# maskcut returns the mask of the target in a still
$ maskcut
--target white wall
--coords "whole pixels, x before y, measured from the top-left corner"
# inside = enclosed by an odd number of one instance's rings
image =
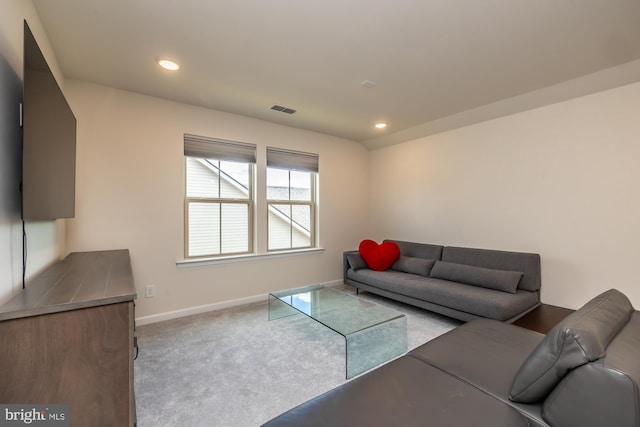
[[[369,153],[355,142],[76,81],[68,81],[63,88],[78,120],[77,206],[75,220],[27,224],[29,247],[28,278],[68,251],[130,248],[139,295],[137,316],[146,316],[262,294],[274,289],[341,279],[341,250],[355,248],[362,237],[403,239],[445,244],[537,252],[542,256],[544,302],[575,308],[600,291],[616,286],[640,306],[640,288],[635,286],[634,263],[640,257],[639,202],[636,187],[640,179],[637,112],[640,108],[640,84],[635,84],[442,133]],[[178,269],[175,262],[183,257],[183,193],[182,134],[186,132],[255,143],[260,147],[258,179],[264,179],[264,146],[271,145],[320,153],[321,170],[321,209],[320,244],[328,250],[320,253]],[[22,60],[22,20],[26,17],[58,80],[63,80],[42,26],[30,0],[3,0],[0,22],[0,258],[0,303],[20,289],[22,248],[16,180],[20,177],[16,104],[21,96]],[[258,218],[260,251],[266,250],[265,215]],[[157,297],[145,300],[142,293],[146,284],[157,285]]]
[[[20,146],[22,138],[22,132],[19,126],[19,104],[22,99],[23,49],[23,21],[26,19],[57,80],[61,83],[62,77],[45,33],[31,1],[27,0],[3,0],[0,15],[0,305],[21,289],[22,281],[22,225],[20,219],[20,200],[19,185],[21,177],[21,156]],[[64,252],[63,221],[49,221],[47,222],[27,223],[26,230],[28,241],[27,282],[35,274],[59,258]]]
[[[419,139],[371,153],[371,176],[370,197],[371,225],[377,239],[389,238],[474,247],[536,252],[542,256],[542,300],[546,303],[575,308],[602,291],[614,287],[625,293],[636,307],[640,307],[640,290],[636,264],[640,258],[640,83],[626,86]]]
[[[76,217],[67,223],[67,250],[80,251],[129,248],[138,292],[137,318],[263,294],[273,290],[342,279],[342,250],[355,248],[367,229],[368,153],[361,145],[351,141],[206,109],[149,97],[69,79],[64,86],[78,122]],[[176,261],[183,258],[183,216],[184,206],[183,133],[189,133],[258,144],[258,189],[264,181],[265,149],[267,145],[318,153],[320,161],[320,243],[324,252],[184,268],[176,268]],[[267,219],[266,206],[259,205],[259,229],[263,230]],[[144,286],[150,284],[156,285],[156,297],[144,299]],[[260,251],[265,252],[266,232],[258,233]],[[257,196],[264,199],[264,191]]]

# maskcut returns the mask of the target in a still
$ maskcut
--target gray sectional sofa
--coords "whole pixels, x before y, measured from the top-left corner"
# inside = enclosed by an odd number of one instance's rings
[[[508,322],[512,322],[540,305],[541,270],[539,254],[446,246],[392,240],[384,240],[394,242],[400,247],[400,257],[389,270],[375,271],[369,268],[357,251],[344,251],[344,282],[357,288],[464,321],[480,318],[488,318]]]
[[[612,289],[598,296],[563,320],[545,335],[506,323],[488,319],[473,320],[415,349],[407,354],[274,418],[264,425],[271,427],[288,426],[304,427],[309,426],[357,427],[384,426],[443,426],[510,427],[524,426],[547,427],[640,427],[640,315],[622,293]]]

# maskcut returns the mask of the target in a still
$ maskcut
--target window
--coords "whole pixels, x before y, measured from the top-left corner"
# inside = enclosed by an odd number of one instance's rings
[[[253,174],[256,157],[256,145],[185,135],[184,140],[185,170],[185,257],[190,258],[247,253],[253,250],[252,238],[253,192]]]
[[[318,169],[318,155],[285,150],[267,147],[267,171],[268,251],[306,248],[315,246],[316,186],[316,181]]]

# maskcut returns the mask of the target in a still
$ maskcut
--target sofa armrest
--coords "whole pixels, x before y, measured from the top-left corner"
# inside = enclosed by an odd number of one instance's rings
[[[351,250],[343,252],[343,277],[344,283],[346,283],[347,277],[347,272],[350,267],[349,263],[347,259],[347,256],[351,254],[357,254],[360,252],[357,250]]]
[[[578,425],[586,427],[595,427],[605,425],[620,427],[637,427],[640,423],[640,345],[640,312],[634,311],[626,325],[607,346],[605,357],[583,365],[571,371],[544,401],[543,417],[551,425]]]

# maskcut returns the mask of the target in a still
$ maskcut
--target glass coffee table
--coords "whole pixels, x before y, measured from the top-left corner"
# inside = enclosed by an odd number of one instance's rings
[[[406,352],[407,344],[406,319],[405,315],[396,311],[364,300],[355,296],[321,285],[314,285],[305,287],[269,293],[269,321],[300,313],[305,315],[343,336],[346,342],[346,379],[351,378]]]

